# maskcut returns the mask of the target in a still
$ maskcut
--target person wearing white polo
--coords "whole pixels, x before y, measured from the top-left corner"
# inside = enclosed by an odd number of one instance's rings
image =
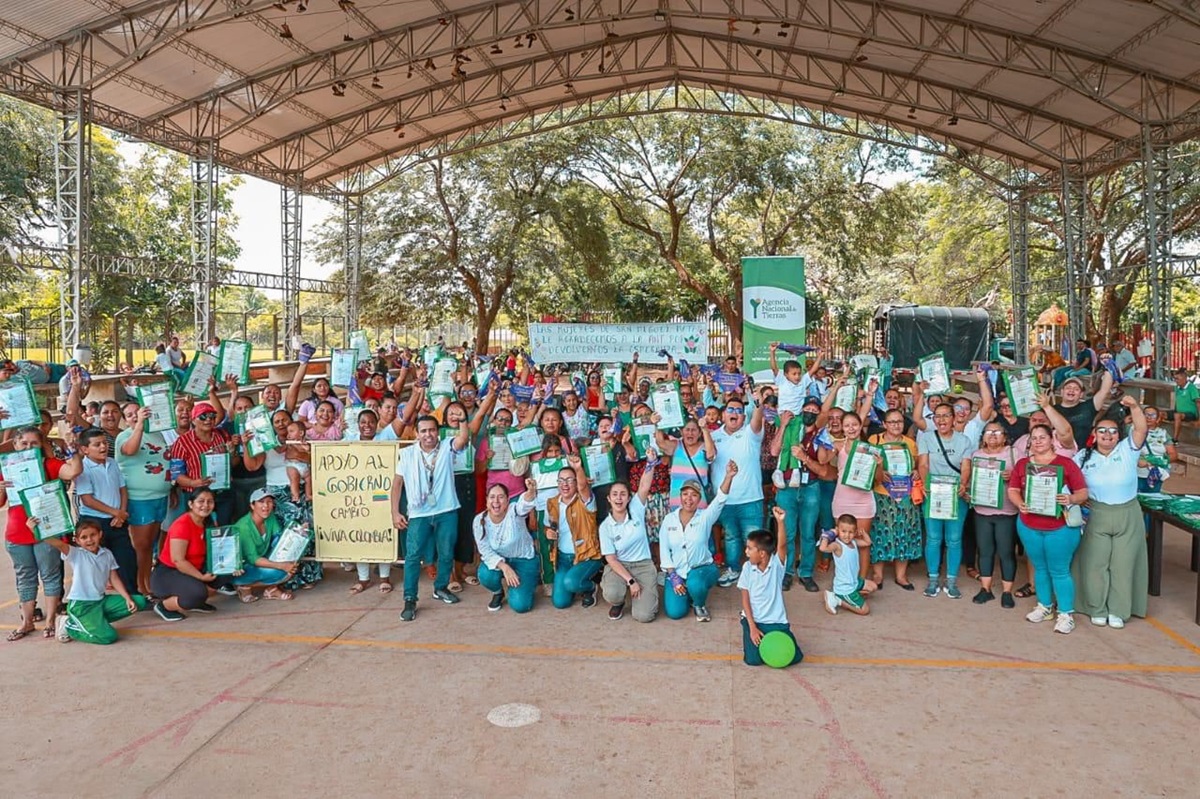
[[[712,620],[706,604],[708,595],[717,582],[719,572],[712,559],[711,530],[726,504],[730,487],[739,470],[736,462],[730,461],[725,468],[724,478],[715,496],[705,509],[697,509],[703,492],[698,480],[685,481],[680,491],[681,507],[667,515],[661,523],[659,537],[661,567],[666,577],[663,600],[664,610],[670,619],[679,619],[686,615],[690,604],[694,606],[697,621],[706,622]]]
[[[712,474],[721,474],[728,463],[736,462],[747,466],[733,483],[725,507],[718,518],[724,530],[724,549],[726,568],[717,581],[722,586],[731,586],[737,582],[747,533],[763,526],[764,499],[761,471],[749,467],[760,463],[764,437],[762,407],[755,404],[748,423],[746,419],[747,405],[740,398],[734,397],[728,400],[722,412],[723,425],[711,434],[716,448],[716,457],[712,464]]]
[[[434,583],[433,597],[449,604],[459,603],[459,597],[447,590],[453,566],[453,550],[457,535],[457,511],[460,505],[454,486],[453,455],[464,450],[468,443],[469,430],[465,422],[461,422],[456,436],[439,441],[439,425],[434,417],[426,415],[417,419],[417,444],[400,450],[391,492],[393,522],[398,529],[406,531],[404,578],[404,607],[401,614],[401,621],[415,620],[422,556],[428,563],[436,550],[437,573]],[[400,509],[400,496],[407,486],[407,516]]]
[[[646,507],[654,475],[653,463],[648,461],[639,484],[637,494],[631,495],[629,485],[623,481],[615,481],[609,488],[610,513],[600,525],[599,532],[601,553],[607,564],[600,584],[605,600],[610,603],[609,619],[615,621],[622,618],[626,602],[632,598],[632,615],[636,621],[646,623],[655,620],[658,610],[657,570],[652,559],[645,521]]]

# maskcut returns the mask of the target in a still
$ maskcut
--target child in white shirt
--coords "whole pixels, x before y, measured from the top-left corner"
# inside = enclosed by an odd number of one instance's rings
[[[819,545],[820,551],[831,555],[834,562],[834,572],[833,591],[825,591],[825,609],[831,614],[836,614],[839,608],[844,608],[857,615],[868,615],[870,611],[865,597],[876,590],[876,584],[859,576],[860,548],[870,547],[869,535],[858,531],[856,518],[849,514],[843,514],[836,520],[836,530],[823,531]]]
[[[764,663],[759,647],[765,635],[774,632],[783,632],[795,644],[795,653],[789,665],[795,665],[803,660],[803,654],[790,629],[782,594],[782,587],[787,549],[787,539],[784,525],[787,512],[777,506],[772,509],[777,528],[774,534],[764,530],[757,530],[748,534],[745,549],[746,562],[740,574],[737,585],[741,592],[743,641],[743,658],[746,665],[757,666]]]
[[[77,525],[74,535],[76,545],[72,546],[60,538],[49,538],[45,541],[60,552],[62,559],[72,567],[72,584],[66,599],[67,614],[63,623],[66,635],[75,640],[104,645],[115,643],[119,635],[111,624],[146,608],[146,598],[139,594],[130,595],[119,575],[116,560],[109,550],[100,546],[102,531],[98,519],[82,516]],[[28,525],[32,531],[36,527],[37,518],[29,518]],[[106,594],[106,587],[111,584],[116,594]]]

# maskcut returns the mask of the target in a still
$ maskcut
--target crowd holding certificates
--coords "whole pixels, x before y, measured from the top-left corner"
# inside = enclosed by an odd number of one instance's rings
[[[267,385],[256,397],[238,391],[250,381],[251,344],[229,339],[185,359],[172,339],[169,380],[135,386],[132,401],[85,410],[78,365],[69,374],[65,452],[46,441],[41,409],[30,382],[0,367],[0,506],[8,506],[7,545],[16,569],[23,624],[11,640],[31,634],[42,561],[55,549],[73,565],[111,557],[114,572],[95,577],[128,606],[149,608],[168,623],[210,611],[221,592],[243,603],[291,599],[325,579],[324,562],[345,565],[351,594],[393,591],[392,566],[405,559],[402,622],[416,619],[418,598],[455,606],[470,587],[488,591],[486,610],[528,613],[542,595],[557,609],[606,601],[610,620],[693,616],[707,623],[709,592],[726,589],[759,597],[741,605],[746,663],[757,665],[758,637],[788,628],[782,602],[761,604],[765,592],[801,590],[828,613],[866,614],[915,597],[961,599],[970,580],[973,603],[1003,612],[1026,600],[1025,619],[1070,634],[1079,613],[1097,627],[1117,628],[1146,613],[1145,529],[1137,494],[1168,479],[1175,452],[1158,410],[1112,395],[1112,373],[1098,374],[1099,392],[1088,398],[1082,378],[1066,378],[1057,400],[1043,393],[1034,368],[977,369],[979,395],[964,395],[944,351],[918,358],[911,396],[893,386],[892,358],[882,348],[833,365],[804,343],[769,343],[770,380],[746,374],[736,356],[691,365],[662,348],[652,369],[636,353],[611,352],[620,363],[575,363],[544,369],[519,349],[491,359],[444,346],[371,350],[363,329],[332,353],[327,373],[308,383],[309,346],[289,386]],[[421,562],[436,566],[432,592],[420,589]],[[41,585],[52,622],[59,599],[50,580]],[[116,641],[110,627],[79,640]],[[877,594],[888,570],[897,589]]]

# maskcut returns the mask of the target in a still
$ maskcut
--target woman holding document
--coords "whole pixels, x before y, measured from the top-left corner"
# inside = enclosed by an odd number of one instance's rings
[[[918,454],[915,441],[902,433],[907,420],[900,409],[890,409],[885,415],[883,421],[884,432],[871,437],[870,442],[881,449],[885,462],[876,477],[875,494],[876,511],[871,546],[872,581],[879,585],[883,580],[884,563],[893,562],[895,583],[908,592],[915,589],[907,576],[908,562],[921,558],[922,545],[922,526],[919,507],[913,501],[914,488],[924,480],[918,468]]]
[[[980,590],[972,600],[977,604],[983,604],[995,598],[992,591],[994,563],[998,556],[1001,568],[1002,590],[1001,605],[1005,608],[1015,608],[1013,589],[1017,565],[1016,554],[1016,506],[1008,496],[1005,488],[1016,460],[1013,448],[1008,443],[1004,425],[997,419],[986,424],[982,434],[982,446],[974,452],[969,463],[969,497],[975,512],[974,519],[975,534],[979,553]]]
[[[1125,396],[1120,403],[1128,411],[1131,424],[1130,434],[1122,440],[1118,423],[1103,417],[1094,427],[1095,445],[1075,455],[1087,485],[1090,511],[1076,566],[1080,584],[1079,609],[1088,615],[1093,625],[1120,629],[1131,616],[1145,616],[1147,611],[1148,563],[1143,516],[1137,497],[1139,451],[1146,440],[1148,425],[1142,409],[1132,397]]]
[[[1038,575],[1037,588],[1038,605],[1026,617],[1029,622],[1039,623],[1055,616],[1050,606],[1057,601],[1058,613],[1054,631],[1068,635],[1074,628],[1075,585],[1071,573],[1071,561],[1080,541],[1080,528],[1066,525],[1065,509],[1068,504],[1080,504],[1088,499],[1088,489],[1082,473],[1074,461],[1055,452],[1053,434],[1049,427],[1041,424],[1032,426],[1029,436],[1030,455],[1018,461],[1011,473],[1007,491],[1009,499],[1018,508],[1017,532]]]

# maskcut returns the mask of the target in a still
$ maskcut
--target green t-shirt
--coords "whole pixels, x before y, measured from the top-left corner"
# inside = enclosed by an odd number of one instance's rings
[[[233,526],[237,533],[243,561],[247,565],[254,565],[259,558],[268,558],[272,540],[281,532],[281,526],[275,516],[270,516],[265,520],[263,533],[261,535],[253,520],[252,514],[248,513],[236,521]]]
[[[133,430],[127,429],[120,432],[115,439],[115,456],[118,467],[125,480],[129,498],[135,500],[147,500],[160,499],[168,495],[172,487],[169,477],[169,460],[167,453],[169,448],[161,433],[143,433],[141,444],[137,453],[132,456],[122,455],[121,448],[133,434]]]
[[[1183,388],[1176,386],[1175,391],[1175,410],[1180,413],[1197,415],[1197,400],[1200,399],[1200,389],[1193,383],[1189,381]]]

